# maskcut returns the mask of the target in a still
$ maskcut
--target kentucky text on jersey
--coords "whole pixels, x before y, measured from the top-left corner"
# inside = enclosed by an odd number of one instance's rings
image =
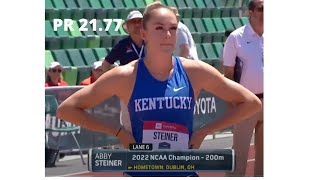
[[[134,100],[135,108],[135,112],[145,111],[150,110],[161,109],[165,108],[166,109],[191,109],[192,101],[192,97],[183,97],[179,96],[181,97],[163,97],[147,98],[143,98]]]

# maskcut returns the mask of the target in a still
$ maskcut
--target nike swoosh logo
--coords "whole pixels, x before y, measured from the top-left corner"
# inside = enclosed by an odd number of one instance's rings
[[[177,88],[173,88],[173,91],[176,92],[186,87],[184,85],[183,87]]]
[[[247,44],[252,43],[249,41],[247,41]]]

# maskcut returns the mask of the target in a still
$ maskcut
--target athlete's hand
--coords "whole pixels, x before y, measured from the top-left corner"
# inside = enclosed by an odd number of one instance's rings
[[[117,137],[117,139],[118,137],[121,143],[124,147],[126,149],[130,148],[129,147],[129,144],[136,143],[136,142],[131,132],[128,131],[123,128],[125,127],[122,127]]]
[[[192,149],[199,149],[201,144],[202,144],[203,141],[207,134],[206,132],[205,132],[201,129],[198,130],[193,132],[191,139],[189,141],[189,147]]]

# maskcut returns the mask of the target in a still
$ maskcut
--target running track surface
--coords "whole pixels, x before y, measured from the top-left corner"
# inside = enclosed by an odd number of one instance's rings
[[[77,174],[75,174],[67,177],[123,177],[122,172],[85,172]],[[249,151],[247,166],[246,173],[245,177],[253,177],[254,173],[254,147],[255,146],[251,145]],[[224,177],[226,173],[222,172],[200,172],[198,173],[200,177]]]

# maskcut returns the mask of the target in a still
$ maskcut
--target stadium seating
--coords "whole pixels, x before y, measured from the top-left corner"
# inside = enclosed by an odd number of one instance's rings
[[[78,75],[77,84],[79,85],[82,81],[90,76],[91,68],[92,67],[80,67],[78,68],[77,77]]]
[[[198,53],[198,57],[200,60],[205,59],[206,59],[206,56],[202,48],[201,44],[196,44],[197,51]]]
[[[60,38],[54,37],[47,37],[45,40],[46,49],[52,49],[50,50],[59,49],[61,48],[60,43]]]
[[[106,56],[107,54],[107,50],[104,48],[94,48],[95,56],[96,54],[96,59],[100,59]]]
[[[118,31],[115,31],[116,23],[112,22],[108,31],[105,31],[107,24],[103,19],[125,19],[130,11],[135,10],[143,12],[146,5],[150,4],[154,0],[45,0],[45,65],[47,68],[51,61],[57,61],[66,67],[76,67],[64,73],[72,84],[76,84],[90,73],[90,66],[96,61],[106,56],[113,46],[127,35],[121,25]],[[195,41],[200,59],[220,69],[219,61],[225,38],[223,33],[227,30],[233,30],[242,26],[248,22],[248,18],[240,15],[247,9],[249,0],[243,0],[241,5],[238,0],[160,0],[163,4],[177,7],[180,15],[181,21],[188,26]],[[72,29],[64,30],[64,26],[60,26],[55,30],[53,24],[53,19],[73,19]],[[96,19],[96,29],[88,22],[93,19]],[[84,27],[83,22],[79,22],[79,19],[87,19],[88,23]],[[79,30],[82,25],[86,31]],[[102,31],[98,30],[102,27]]]
[[[77,85],[77,75],[78,77],[77,71],[77,67],[75,66],[71,66],[73,67],[64,68],[63,74],[64,80],[65,81],[69,84],[67,85],[74,86],[72,85]]]
[[[89,2],[91,8],[103,8],[102,5],[99,0],[91,0],[87,1]]]
[[[95,55],[93,49],[89,48],[84,48],[86,49],[80,49],[80,52],[82,56],[85,61],[86,64],[90,66],[93,65],[94,62],[99,60]]]
[[[81,37],[76,37],[75,40],[75,48],[86,48],[87,46],[87,38],[80,36]]]
[[[203,43],[202,46],[206,55],[206,58],[209,59],[217,59],[218,57],[218,56],[215,52],[211,43]]]
[[[57,61],[63,66],[71,66],[71,64],[65,51],[66,50],[60,49],[58,50],[52,50],[53,56],[55,60],[56,61]]]
[[[48,68],[49,68],[50,64],[55,61],[54,60],[54,59],[50,51],[48,50],[46,50],[45,53],[45,67]]]
[[[230,18],[231,17],[224,17],[222,18],[221,18],[225,28],[225,30],[231,29],[231,30],[236,28],[234,27],[232,22]]]

